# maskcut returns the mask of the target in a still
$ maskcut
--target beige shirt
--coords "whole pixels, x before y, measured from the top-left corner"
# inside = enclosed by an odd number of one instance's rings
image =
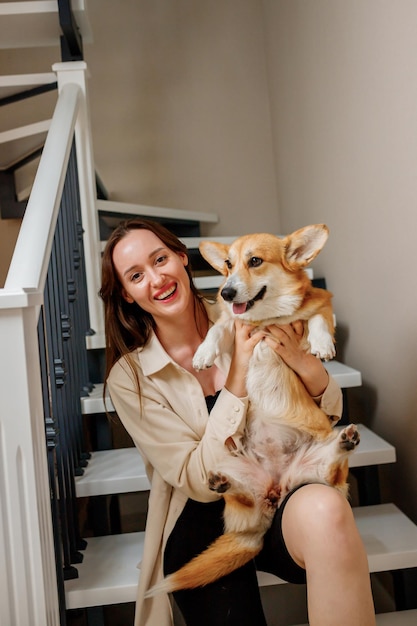
[[[114,407],[142,456],[151,485],[143,556],[137,596],[135,626],[173,626],[171,607],[168,598],[164,593],[152,599],[144,599],[145,591],[162,578],[163,553],[166,542],[188,498],[206,502],[216,500],[219,496],[208,489],[206,476],[228,452],[225,443],[228,438],[239,439],[243,436],[249,399],[238,398],[223,388],[209,416],[201,386],[195,377],[172,360],[163,348],[156,336],[152,334],[149,342],[144,348],[136,350],[133,354],[140,382],[142,402],[140,403],[132,373],[125,359],[121,358],[113,367],[108,378],[108,387]],[[341,392],[336,382],[331,377],[328,386],[321,398],[317,399],[322,409],[329,415],[341,415],[342,405]],[[224,355],[216,359],[216,364],[226,376],[230,365],[230,356]]]

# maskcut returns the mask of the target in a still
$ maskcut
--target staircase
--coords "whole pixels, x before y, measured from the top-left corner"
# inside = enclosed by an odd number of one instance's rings
[[[80,99],[80,112],[76,126],[83,226],[90,323],[94,331],[86,336],[89,376],[95,387],[80,397],[86,452],[92,453],[85,468],[74,479],[79,515],[79,527],[88,529],[79,562],[73,564],[73,577],[67,576],[62,591],[65,606],[58,617],[55,589],[61,585],[53,573],[54,550],[49,508],[49,495],[44,424],[35,418],[43,416],[38,390],[39,380],[33,358],[37,345],[33,325],[44,302],[43,287],[46,269],[35,276],[35,268],[19,268],[16,260],[8,277],[8,288],[0,291],[0,335],[2,343],[1,377],[5,413],[19,417],[10,440],[7,420],[0,434],[0,443],[9,454],[3,454],[0,481],[1,508],[0,523],[0,548],[4,548],[8,584],[1,588],[2,623],[12,626],[63,626],[81,611],[89,625],[104,624],[106,607],[134,602],[143,545],[146,498],[149,486],[141,457],[119,424],[115,414],[113,423],[107,422],[102,395],[102,382],[104,340],[102,314],[98,299],[100,252],[109,233],[122,217],[138,215],[161,221],[179,235],[190,249],[198,287],[203,290],[215,291],[221,278],[208,271],[197,252],[201,223],[215,223],[218,218],[213,214],[117,203],[96,199],[95,181],[89,132],[84,65],[71,62],[54,66],[54,71],[33,75],[0,77],[0,90],[3,97],[14,96],[16,92],[52,86],[56,81],[66,109]],[[417,528],[393,503],[380,503],[378,468],[396,462],[395,448],[361,424],[361,444],[350,459],[351,474],[358,501],[354,514],[367,551],[370,570],[373,574],[388,572],[392,578],[393,600],[391,611],[377,615],[378,626],[409,625],[417,623],[417,605],[413,583],[417,566]],[[3,47],[58,44],[60,40],[57,2],[0,2],[0,40]],[[65,112],[53,123],[52,112],[39,120],[22,121],[20,126],[0,132],[1,169],[9,174],[14,165],[41,151],[51,125],[64,126]],[[56,199],[38,199],[38,194],[50,189],[55,173],[48,171],[42,179],[42,163],[23,171],[14,210],[24,212],[29,194],[32,206],[28,210],[30,221],[38,203],[41,212],[48,203],[55,206]],[[361,386],[361,373],[335,360],[325,365],[347,395],[349,388]],[[141,522],[125,527],[123,501],[128,496],[141,505]],[[259,583],[262,589],[286,590],[290,587],[276,577],[260,572]],[[27,407],[23,381],[18,408],[13,398],[8,405],[7,393],[27,370]],[[77,22],[87,37],[90,28],[82,0],[74,4]],[[50,238],[33,226],[33,248],[41,246],[47,256]],[[12,365],[7,357],[14,351],[21,335],[23,360]],[[20,533],[20,523],[25,541],[15,549],[13,524]],[[18,468],[16,481],[12,470],[19,453],[24,460]],[[42,618],[40,606],[43,595],[52,597],[45,600],[47,618]],[[60,545],[55,540],[55,560],[59,562]],[[16,312],[19,322],[10,323],[11,312]],[[29,18],[32,29],[21,24]],[[3,611],[11,618],[3,623]],[[19,438],[23,431],[26,436],[23,444]],[[14,560],[22,565],[20,570],[13,565]],[[19,420],[27,410],[27,421]],[[32,229],[26,221],[25,234]],[[114,410],[108,398],[107,410]],[[37,526],[37,516],[44,521]],[[27,352],[28,343],[35,348]],[[24,256],[32,252],[24,248]]]

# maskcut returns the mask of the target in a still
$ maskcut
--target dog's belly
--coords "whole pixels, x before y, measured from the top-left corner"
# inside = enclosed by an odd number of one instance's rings
[[[279,420],[268,421],[254,415],[252,411],[249,415],[249,420],[246,438],[246,447],[256,458],[263,468],[272,478],[276,482],[280,482],[281,477],[293,461],[295,455],[301,450],[309,446],[313,440],[312,435],[306,432],[279,422]]]

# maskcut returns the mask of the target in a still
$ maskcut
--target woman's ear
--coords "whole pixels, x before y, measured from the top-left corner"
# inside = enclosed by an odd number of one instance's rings
[[[128,293],[125,289],[121,289],[123,290],[121,291],[123,299],[124,299],[130,304],[134,302],[134,300]]]
[[[187,255],[183,252],[179,252],[178,254],[181,259],[183,263],[184,267],[188,266],[189,260]]]

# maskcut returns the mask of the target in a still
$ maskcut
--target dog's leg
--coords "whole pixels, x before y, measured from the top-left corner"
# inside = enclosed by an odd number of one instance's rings
[[[348,485],[347,481],[349,472],[348,459],[350,454],[360,442],[360,436],[358,431],[356,425],[350,424],[339,433],[335,443],[334,454],[334,459],[333,463],[329,463],[328,469],[326,477],[326,482],[340,491],[346,496],[348,495]]]
[[[323,483],[334,487],[347,496],[348,457],[360,441],[360,436],[356,426],[351,424],[340,431],[334,430],[326,440],[318,441],[313,439],[305,445],[300,446],[294,450],[287,466],[281,477],[281,498],[298,485],[306,483]]]
[[[335,347],[331,332],[329,330],[327,323],[322,315],[318,314],[312,316],[308,321],[308,339],[310,346],[311,353],[321,359],[329,360],[335,357]]]
[[[197,370],[207,369],[213,365],[216,358],[221,353],[226,353],[231,352],[234,340],[234,320],[229,318],[222,321],[221,319],[210,328],[205,339],[199,347],[193,357],[193,367]]]

